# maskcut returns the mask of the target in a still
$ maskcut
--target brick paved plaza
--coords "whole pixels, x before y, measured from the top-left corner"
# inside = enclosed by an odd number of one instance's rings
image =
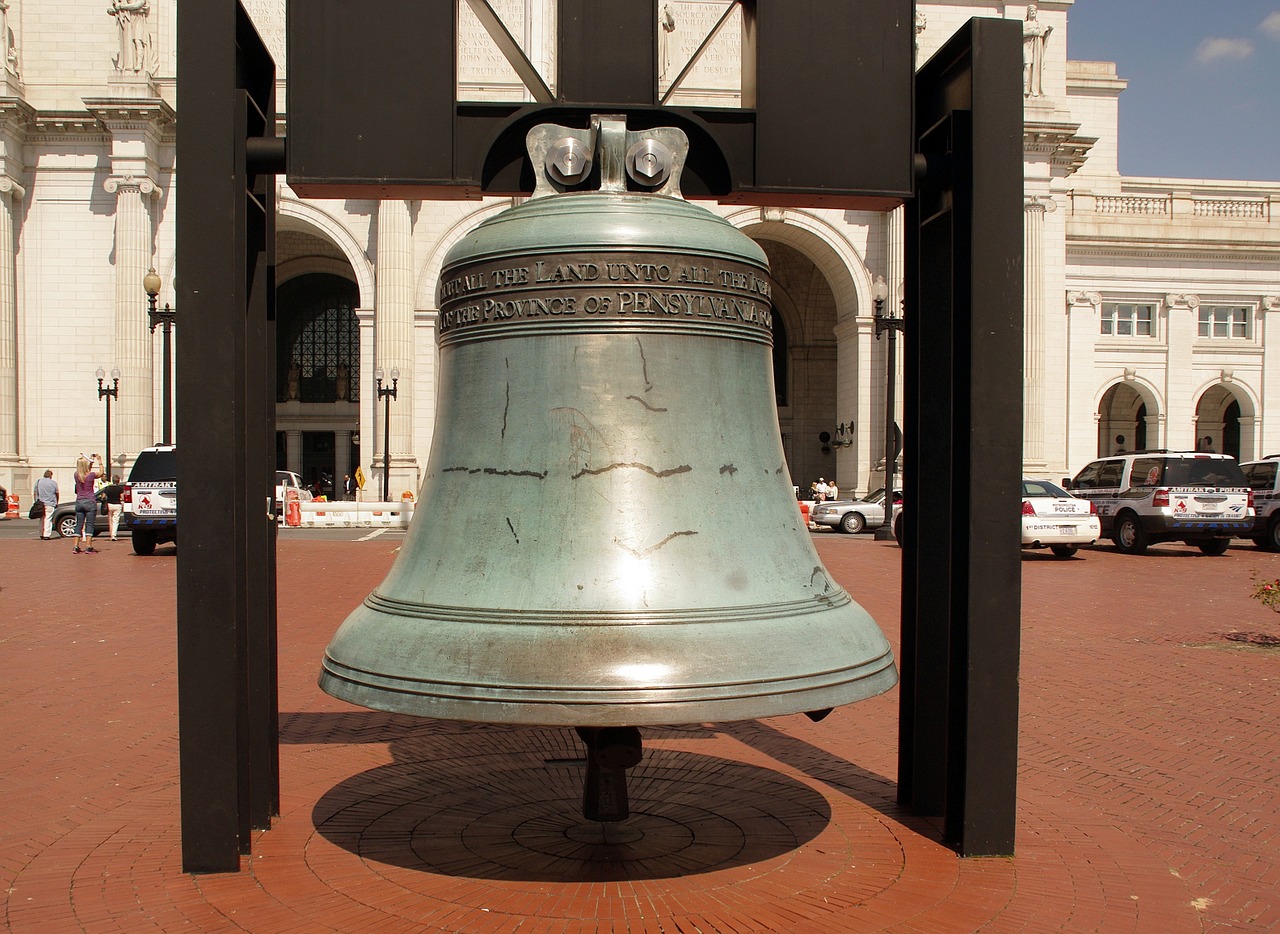
[[[127,542],[102,544],[102,554],[76,557],[63,541],[0,540],[4,728],[0,775],[0,869],[6,894],[1,923],[14,932],[658,932],[1271,931],[1280,929],[1280,698],[1280,652],[1227,638],[1232,631],[1280,635],[1280,617],[1250,599],[1251,573],[1280,576],[1280,558],[1241,544],[1219,559],[1182,546],[1163,546],[1138,559],[1099,549],[1067,562],[1036,554],[1022,560],[1024,586],[1018,853],[1014,859],[960,859],[938,842],[938,826],[903,814],[894,802],[897,690],[811,723],[803,717],[646,730],[646,759],[631,773],[633,820],[603,829],[580,819],[581,769],[569,762],[582,753],[571,731],[465,725],[382,714],[344,705],[314,686],[322,649],[347,612],[379,583],[402,538],[386,535],[367,542],[320,541],[295,532],[280,544],[280,613],[282,816],[237,874],[193,876],[181,872],[179,849],[173,560],[170,548],[138,559]],[[815,535],[827,566],[897,642],[898,548],[869,538]]]

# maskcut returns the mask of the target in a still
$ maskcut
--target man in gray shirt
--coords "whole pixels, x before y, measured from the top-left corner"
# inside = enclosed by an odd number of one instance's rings
[[[33,492],[33,498],[43,503],[45,507],[43,518],[41,540],[50,540],[52,531],[53,513],[58,503],[59,492],[57,483],[53,478],[53,470],[46,470],[43,477],[36,481]]]

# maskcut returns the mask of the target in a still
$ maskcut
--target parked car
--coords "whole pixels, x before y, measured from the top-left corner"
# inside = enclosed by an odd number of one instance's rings
[[[64,538],[75,538],[75,500],[60,503],[54,508],[52,516],[52,528],[54,533]],[[100,508],[94,513],[93,536],[109,533],[109,524],[108,517],[102,513]]]
[[[1255,512],[1255,524],[1253,532],[1253,541],[1260,548],[1272,551],[1280,550],[1280,455],[1270,455],[1260,460],[1243,463],[1239,466],[1253,492]]]
[[[178,536],[176,475],[176,447],[172,445],[158,445],[139,451],[121,496],[123,509],[121,525],[130,530],[134,554],[145,556],[152,555],[157,544],[172,542],[176,544]]]
[[[313,495],[310,489],[304,486],[300,476],[296,473],[284,470],[276,470],[275,503],[274,512],[277,522],[283,521],[287,491],[294,490],[298,493],[299,502],[308,502],[313,500]]]
[[[1027,549],[1048,547],[1057,558],[1069,558],[1077,553],[1079,546],[1094,544],[1101,535],[1101,527],[1095,506],[1090,501],[1074,497],[1056,484],[1046,480],[1023,478],[1022,483],[1022,548]]]
[[[1255,522],[1254,493],[1235,459],[1224,454],[1197,452],[1142,451],[1095,460],[1063,484],[1076,496],[1089,499],[1096,507],[1104,534],[1109,534],[1120,552],[1142,555],[1150,544],[1180,540],[1198,547],[1204,555],[1224,555],[1233,537],[1252,537]]]
[[[855,534],[882,525],[885,517],[884,506],[884,489],[877,489],[862,499],[854,500],[839,500],[816,503],[810,511],[810,521],[818,525],[827,526],[844,533]],[[894,508],[899,510],[901,501],[901,489],[895,491],[895,499]]]

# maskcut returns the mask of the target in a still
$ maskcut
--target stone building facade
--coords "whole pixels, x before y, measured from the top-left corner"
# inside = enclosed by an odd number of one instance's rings
[[[1267,326],[1280,317],[1280,183],[1123,177],[1117,167],[1118,99],[1126,84],[1113,63],[1067,61],[1070,0],[1032,4],[960,0],[917,4],[917,52],[922,62],[972,15],[1018,19],[1024,28],[1026,313],[1024,461],[1027,472],[1053,477],[1070,474],[1099,453],[1143,447],[1212,447],[1246,459],[1280,451],[1280,352],[1266,353]],[[138,451],[163,436],[161,335],[150,330],[142,279],[153,266],[162,279],[158,303],[175,303],[174,213],[181,201],[181,174],[173,153],[182,118],[175,92],[175,0],[0,0],[0,37],[5,51],[0,100],[0,484],[28,498],[35,478],[52,468],[66,492],[77,453],[106,452],[106,413],[94,371],[121,371],[111,414],[111,452],[124,472]],[[418,489],[433,435],[436,392],[436,286],[443,255],[466,231],[510,202],[302,200],[279,180],[277,463],[313,481],[363,469],[372,479],[383,471],[384,404],[378,403],[376,373],[399,375],[390,420],[389,461],[392,497]],[[885,350],[874,331],[873,283],[883,276],[891,303],[901,302],[902,214],[709,205],[761,244],[774,269],[777,411],[794,482],[834,477],[846,493],[874,489],[883,470]],[[527,93],[465,3],[460,3],[459,98],[522,101]],[[675,104],[738,105],[739,33],[732,17],[673,94]],[[724,10],[726,3],[660,0],[659,83],[665,91]],[[545,79],[554,87],[554,0],[495,0],[492,4]],[[243,0],[280,67],[280,107],[288,111],[283,0]]]

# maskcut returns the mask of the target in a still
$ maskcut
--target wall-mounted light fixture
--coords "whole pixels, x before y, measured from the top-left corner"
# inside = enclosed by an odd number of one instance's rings
[[[852,420],[847,426],[843,423],[839,424],[833,434],[827,431],[820,432],[818,437],[821,444],[823,454],[830,454],[832,446],[839,447],[846,447],[853,444],[853,436],[855,428]]]

